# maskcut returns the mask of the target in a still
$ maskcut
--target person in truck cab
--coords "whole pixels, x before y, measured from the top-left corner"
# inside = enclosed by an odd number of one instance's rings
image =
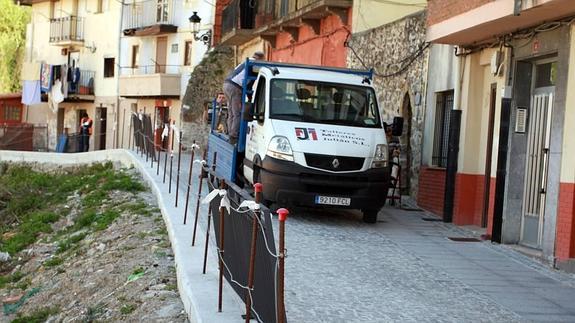
[[[230,143],[234,144],[237,142],[239,130],[239,126],[241,121],[242,97],[242,87],[245,74],[245,62],[236,66],[234,70],[228,74],[224,82],[223,89],[228,105],[228,111],[227,126]],[[251,59],[256,60],[263,60],[265,55],[262,51],[258,51],[253,54]]]

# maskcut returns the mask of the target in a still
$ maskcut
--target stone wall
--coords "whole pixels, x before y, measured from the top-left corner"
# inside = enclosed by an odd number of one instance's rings
[[[422,138],[424,122],[427,73],[428,51],[425,46],[426,24],[426,11],[421,11],[397,21],[350,36],[347,64],[351,68],[375,68],[374,84],[376,90],[382,115],[384,121],[390,123],[396,115],[404,117],[404,135],[400,139],[401,145],[402,185],[403,191],[416,199],[421,156]]]
[[[211,102],[215,98],[218,93],[222,92],[222,88],[225,77],[235,66],[234,61],[234,52],[232,48],[228,47],[218,47],[207,53],[204,58],[195,68],[191,75],[182,103],[182,117],[183,143],[189,147],[194,139],[203,149],[206,145],[208,136],[209,126],[204,120],[204,113],[207,102]]]

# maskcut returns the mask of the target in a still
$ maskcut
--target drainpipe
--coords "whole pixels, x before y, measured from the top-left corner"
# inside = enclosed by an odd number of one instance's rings
[[[122,32],[123,20],[124,4],[124,0],[121,0],[120,5],[121,5],[120,16],[119,32],[118,37],[118,70],[116,83],[116,111],[114,133],[115,148],[118,148],[119,144],[118,128],[120,123],[119,121],[120,115],[120,104],[119,85],[119,81],[121,70],[121,52]],[[124,129],[121,130],[124,131]]]

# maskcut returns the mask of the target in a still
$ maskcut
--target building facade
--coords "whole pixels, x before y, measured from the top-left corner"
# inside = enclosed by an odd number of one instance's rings
[[[135,111],[151,114],[156,123],[155,128],[155,144],[166,146],[170,140],[162,139],[161,135],[164,127],[172,123],[181,129],[182,98],[185,92],[192,70],[200,61],[211,45],[211,40],[204,42],[199,38],[200,34],[211,36],[214,8],[204,1],[176,0],[162,0],[158,1],[136,0],[126,4],[123,12],[122,23],[119,89],[121,114],[129,115]],[[195,12],[202,20],[200,33],[194,37],[189,19]]]
[[[84,1],[80,0],[36,1],[21,1],[21,5],[31,5],[31,21],[27,27],[26,50],[22,79],[34,82],[41,82],[42,94],[40,100],[26,106],[26,123],[47,124],[49,131],[48,150],[55,150],[58,135],[65,133],[71,134],[78,132],[81,116],[85,111],[93,120],[93,134],[90,140],[90,150],[104,149],[117,147],[118,131],[117,124],[119,120],[117,88],[118,74],[117,63],[118,55],[118,39],[121,4],[116,1]],[[27,90],[25,86],[22,96],[27,96]]]
[[[575,257],[574,184],[575,149],[569,141],[573,136],[569,123],[574,118],[572,109],[575,98],[567,89],[574,86],[575,10],[572,1],[558,0],[525,1],[503,0],[479,0],[464,2],[445,0],[428,1],[428,40],[436,44],[431,52],[427,99],[429,103],[424,136],[423,165],[418,202],[424,208],[451,217],[456,224],[484,226],[493,240],[528,247],[544,259],[566,269],[574,269],[573,261]],[[450,154],[450,138],[459,147],[458,155]],[[450,170],[456,175],[450,178]]]

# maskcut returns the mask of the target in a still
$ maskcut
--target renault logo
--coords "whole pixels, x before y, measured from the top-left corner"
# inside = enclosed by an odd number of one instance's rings
[[[332,165],[334,169],[337,169],[340,165],[340,163],[338,159],[336,158],[334,158],[332,162]]]

